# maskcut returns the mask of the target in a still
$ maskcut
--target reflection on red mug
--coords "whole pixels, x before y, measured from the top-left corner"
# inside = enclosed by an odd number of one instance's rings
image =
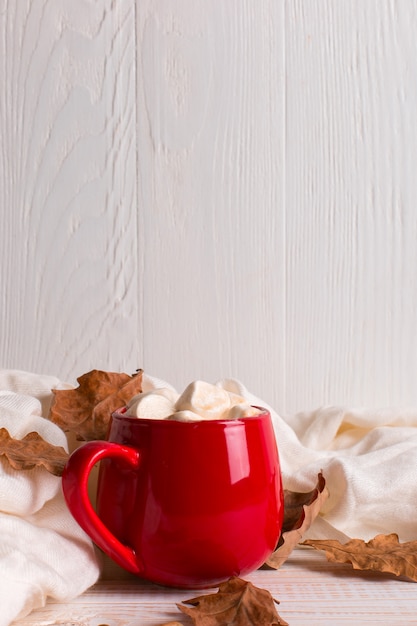
[[[283,517],[283,495],[277,446],[269,412],[263,409],[259,415],[233,420],[217,420],[196,422],[144,419],[123,415],[123,410],[113,413],[108,440],[88,442],[71,454],[62,478],[64,495],[69,508],[76,520],[98,546],[123,568],[143,578],[163,585],[187,588],[201,588],[215,586],[232,576],[243,576],[260,567],[274,550],[279,538]],[[97,514],[89,501],[87,485],[90,471],[101,460],[97,492]]]

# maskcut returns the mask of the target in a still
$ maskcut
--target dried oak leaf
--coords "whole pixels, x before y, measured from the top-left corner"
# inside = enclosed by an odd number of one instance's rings
[[[47,442],[36,432],[30,432],[20,440],[12,438],[9,433],[5,428],[0,428],[0,456],[5,456],[12,468],[19,470],[28,470],[38,466],[42,466],[51,473],[57,476],[61,476],[69,455],[63,447],[56,446]]]
[[[122,373],[116,373],[97,370],[93,370],[77,378],[79,385],[76,389],[53,390],[53,399],[48,418],[67,432],[74,432],[78,440],[90,440],[105,439],[112,412],[126,404],[132,397],[142,391],[142,369],[132,376]]]
[[[266,561],[265,565],[274,569],[278,569],[288,558],[294,548],[301,540],[303,536],[319,513],[323,504],[328,498],[329,494],[323,474],[319,472],[316,487],[312,491],[305,493],[301,493],[284,490],[284,519],[282,531],[277,547],[270,557]]]
[[[386,535],[381,534],[367,542],[360,539],[353,539],[342,545],[338,540],[307,540],[302,543],[316,549],[325,551],[327,559],[332,562],[351,564],[354,569],[384,572],[406,577],[417,582],[417,541],[399,543],[397,534],[393,533]]]
[[[279,615],[274,607],[276,602],[269,591],[256,587],[251,583],[237,577],[233,577],[221,584],[217,593],[200,596],[183,602],[194,606],[193,608],[177,605],[182,612],[191,617],[196,626],[289,626]]]

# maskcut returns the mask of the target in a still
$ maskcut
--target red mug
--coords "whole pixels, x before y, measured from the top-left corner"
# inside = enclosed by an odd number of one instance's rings
[[[96,544],[123,568],[142,578],[164,585],[185,588],[201,588],[215,586],[233,576],[243,576],[260,567],[275,549],[281,532],[283,517],[283,494],[277,446],[269,412],[263,409],[259,415],[233,420],[204,420],[196,422],[144,419],[125,415],[122,409],[113,413],[107,441],[94,441],[85,444],[70,455],[62,479],[64,497],[73,516]],[[97,490],[97,514],[91,504],[88,493],[88,479],[93,466],[101,460]]]

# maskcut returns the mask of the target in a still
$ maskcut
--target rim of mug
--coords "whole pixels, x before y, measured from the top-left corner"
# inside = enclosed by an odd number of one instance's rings
[[[188,426],[195,426],[199,424],[227,424],[229,425],[241,423],[244,421],[250,421],[259,419],[265,417],[266,415],[270,416],[270,412],[267,408],[255,405],[249,405],[261,411],[259,414],[246,416],[235,419],[207,419],[201,418],[201,420],[189,421],[164,418],[140,418],[134,415],[126,414],[127,407],[126,405],[114,411],[111,414],[112,418],[123,419],[130,421],[136,421],[139,423],[149,422],[147,423],[163,423],[182,424]]]

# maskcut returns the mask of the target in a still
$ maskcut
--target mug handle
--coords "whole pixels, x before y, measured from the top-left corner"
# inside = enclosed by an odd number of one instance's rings
[[[96,544],[100,548],[112,558],[119,566],[139,576],[144,569],[138,556],[132,548],[121,543],[110,531],[100,519],[92,506],[88,492],[88,478],[95,464],[106,458],[116,458],[124,462],[134,469],[138,469],[140,462],[140,454],[136,449],[120,444],[103,441],[92,441],[83,445],[71,454],[64,469],[62,477],[62,487],[65,500],[70,511],[77,522]]]

